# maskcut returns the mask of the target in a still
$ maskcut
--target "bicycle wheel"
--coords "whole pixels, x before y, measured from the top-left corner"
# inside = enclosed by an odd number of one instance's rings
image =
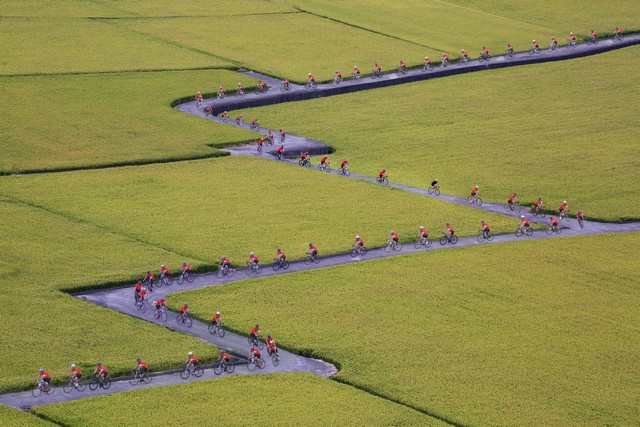
[[[555,229],[556,234],[561,234],[562,231],[562,227],[561,226],[557,226]]]
[[[544,210],[540,210],[539,212],[539,216],[543,218],[547,217],[546,216],[546,212]]]
[[[190,317],[186,317],[184,320],[185,325],[190,328],[191,328],[193,322],[191,318]]]
[[[420,249],[421,246],[423,246],[423,244],[421,240],[417,240],[419,241],[414,242],[414,248],[416,249]]]
[[[427,239],[426,239],[424,244],[425,248],[429,248],[431,246],[432,242],[431,240]]]
[[[514,207],[515,212],[520,213],[522,208],[521,207],[519,204],[516,204]]]
[[[352,258],[355,258],[358,254],[357,250],[355,249],[353,249],[350,254]]]
[[[384,185],[388,185],[389,183],[388,179],[385,176],[382,180],[382,182]]]
[[[107,377],[107,378],[104,379],[102,383],[102,388],[105,390],[109,389],[111,385],[111,379]]]
[[[398,243],[396,244],[396,248],[395,250],[399,252],[399,250],[400,252],[402,248],[402,244]]]
[[[260,274],[262,271],[262,266],[258,265],[255,270],[256,272],[256,274]]]
[[[167,321],[167,313],[163,311],[160,315],[160,319],[163,323]]]
[[[184,282],[184,275],[181,274],[177,279],[177,283],[178,285],[182,285]]]
[[[436,188],[435,190],[435,194],[436,196],[440,196],[441,193],[439,188]]]
[[[278,355],[274,353],[274,355],[272,357],[272,362],[274,366],[278,366],[279,364],[279,357]]]
[[[493,240],[495,236],[493,234],[489,233],[488,232],[487,239],[489,241],[493,241]]]
[[[483,203],[481,198],[479,197],[477,197],[476,202],[477,206],[482,206],[482,202]]]
[[[429,187],[428,190],[428,194],[433,194],[434,192],[434,191],[433,187]]]
[[[224,337],[225,335],[225,331],[222,326],[218,327],[217,332],[220,337]]]
[[[177,324],[181,324],[185,321],[184,320],[181,314],[178,314],[176,317],[176,322]]]
[[[98,382],[96,378],[92,378],[89,383],[89,388],[91,391],[95,391],[98,387]]]
[[[233,373],[235,369],[235,365],[231,364],[227,364],[226,367],[226,372],[230,373],[229,374]]]
[[[222,279],[225,275],[224,270],[219,268],[216,273],[216,276],[220,279]]]
[[[467,197],[467,202],[470,204],[474,203],[474,200],[473,195],[472,197],[471,195]]]
[[[304,260],[304,264],[307,265],[311,264],[312,261],[310,256],[306,256],[308,257]]]
[[[213,370],[215,375],[220,375],[223,371],[224,368],[222,364],[218,363],[219,364],[214,365]]]
[[[272,263],[272,267],[274,271],[278,271],[281,267],[280,263],[276,261],[275,261],[273,265]]]
[[[533,228],[527,227],[525,232],[527,236],[532,236],[534,232]]]
[[[183,379],[187,379],[190,375],[190,370],[188,369],[186,369],[182,371],[181,370],[180,377]]]
[[[389,243],[384,249],[385,253],[390,253],[392,249],[391,243]]]
[[[446,236],[442,236],[439,240],[439,242],[441,245],[445,245],[446,244],[448,240]]]
[[[187,282],[189,283],[193,283],[195,279],[195,274],[191,273],[189,273],[186,278]]]
[[[140,310],[143,314],[146,313],[146,303],[143,302],[141,306]]]
[[[254,371],[256,368],[256,364],[251,360],[250,359],[247,365],[247,369],[250,371]]]
[[[484,240],[485,239],[483,234],[482,233],[478,235],[477,238],[478,243],[482,243]]]
[[[282,267],[285,271],[286,270],[289,268],[289,261],[284,261],[282,265]]]
[[[246,276],[247,275],[251,275],[253,269],[252,266],[247,266],[245,269]]]
[[[77,386],[77,390],[80,392],[82,392],[84,391],[86,387],[86,383],[83,380],[79,379],[78,382]]]
[[[129,379],[129,381],[130,385],[134,386],[138,384],[140,380],[138,376],[134,374],[134,378]]]
[[[257,367],[260,369],[264,369],[266,365],[266,363],[264,359],[259,359],[257,362]]]
[[[164,281],[162,280],[158,280],[158,281],[154,283],[153,287],[158,288],[158,289],[162,287],[164,283]]]
[[[516,229],[515,234],[516,237],[521,237],[523,234],[523,232],[521,228],[517,228],[519,229]]]
[[[554,231],[553,230],[550,226],[547,226],[546,231],[547,234],[549,235],[553,234]]]
[[[567,222],[570,222],[571,220],[571,219],[568,215],[564,215],[563,219]]]
[[[330,173],[332,169],[331,166],[327,164],[325,167],[325,172]]]
[[[257,346],[261,351],[264,347],[264,342],[260,340],[257,340]]]
[[[143,383],[148,384],[151,382],[153,377],[152,377],[147,373],[143,373],[140,379]]]
[[[452,236],[450,240],[451,244],[456,244],[458,241],[458,237],[454,235],[455,236]]]
[[[213,335],[214,334],[216,333],[216,329],[218,329],[213,324],[209,324],[208,328],[208,332]]]
[[[34,398],[35,398],[39,397],[42,392],[42,391],[39,385],[34,389],[32,390],[32,394]]]
[[[65,393],[69,393],[73,390],[74,386],[71,381],[63,386],[63,390]],[[36,397],[38,396],[33,396]]]
[[[200,367],[194,367],[193,371],[193,375],[196,377],[200,377],[203,375],[204,371],[204,369]]]
[[[578,223],[581,229],[585,228],[584,227],[584,224],[582,219],[578,219]]]

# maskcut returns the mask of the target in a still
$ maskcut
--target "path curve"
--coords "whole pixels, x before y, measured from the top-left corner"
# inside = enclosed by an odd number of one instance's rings
[[[450,68],[423,73],[419,70],[410,70],[406,76],[398,77],[393,73],[375,81],[365,78],[359,82],[345,81],[339,88],[329,84],[319,85],[317,90],[306,90],[296,84],[290,93],[275,93],[275,89],[264,95],[249,94],[244,97],[229,97],[224,100],[207,101],[205,105],[215,106],[214,112],[307,99],[356,91],[481,70],[586,56],[640,43],[640,34],[626,35],[624,42],[614,42],[610,39],[604,40],[596,47],[587,47],[585,42],[575,48],[561,47],[555,52],[534,56],[520,52],[512,61],[496,58],[494,62],[480,64],[477,60],[459,67],[454,64]],[[602,223],[585,220],[585,228],[580,230],[575,219],[570,222],[562,222],[563,234],[549,236],[543,231],[536,231],[532,237],[515,237],[514,233],[497,235],[492,242],[479,244],[475,236],[461,238],[455,246],[448,244],[443,246],[434,241],[432,247],[425,249],[415,249],[412,244],[405,244],[401,252],[386,253],[383,248],[370,249],[365,256],[352,257],[348,252],[320,258],[319,264],[305,265],[303,261],[292,262],[288,270],[275,272],[266,265],[260,277],[265,277],[280,274],[287,274],[411,253],[514,241],[620,232],[640,231],[640,222],[616,223]],[[175,313],[170,312],[166,323],[153,319],[153,310],[149,309],[145,315],[137,311],[132,302],[132,286],[76,294],[75,297],[190,335],[239,355],[246,355],[248,346],[246,337],[230,332],[223,338],[208,333],[207,324],[196,320],[191,328],[175,323]],[[0,395],[0,404],[21,408],[131,390],[203,380],[216,377],[209,368],[201,378],[182,380],[176,371],[156,373],[152,382],[147,385],[130,386],[126,379],[114,379],[110,390],[105,390],[65,393],[59,387],[53,395],[33,398],[30,391]],[[336,367],[326,362],[281,350],[281,364],[275,368],[267,357],[266,369],[249,372],[244,366],[238,366],[234,374],[264,374],[278,372],[310,372],[327,377],[337,373]],[[213,273],[197,275],[193,283],[161,288],[153,292],[152,299],[178,292],[246,280],[257,276],[247,276],[242,270],[238,270],[233,278],[218,279]],[[468,204],[465,198],[442,194],[440,197],[428,194],[427,190],[391,182],[389,186],[414,193],[513,217],[520,217],[516,213],[506,212],[502,204],[483,203],[482,207]],[[322,142],[287,134],[287,150],[297,152],[308,151],[315,154],[326,153],[328,146]],[[203,109],[198,109],[193,101],[176,107],[181,111],[205,117]],[[257,155],[254,145],[228,148],[232,154]],[[266,81],[277,88],[278,81],[270,77],[246,72]],[[373,178],[352,173],[351,178],[375,182]],[[532,223],[546,222],[522,210]],[[290,164],[297,164],[289,159],[285,161]],[[209,119],[220,121],[216,116]]]

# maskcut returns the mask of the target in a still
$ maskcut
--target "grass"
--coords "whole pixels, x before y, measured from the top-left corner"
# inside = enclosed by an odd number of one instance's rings
[[[478,185],[485,200],[504,202],[511,192],[517,192],[521,202],[532,203],[535,197],[542,196],[549,208],[556,209],[563,199],[568,199],[572,212],[582,207],[586,217],[613,221],[640,217],[637,200],[640,193],[640,164],[637,160],[639,121],[636,112],[640,98],[640,87],[635,84],[635,71],[639,64],[640,47],[633,47],[594,57],[451,77],[336,97],[265,107],[242,112],[252,117],[259,117],[264,126],[285,128],[288,132],[324,141],[336,149],[335,157],[348,158],[353,172],[370,174],[384,165],[393,181],[424,187],[436,176],[440,181],[443,192],[466,196],[474,185]]]
[[[108,21],[59,18],[34,18],[30,19],[3,19],[0,35],[4,41],[0,46],[0,75],[94,72],[205,67],[228,67],[232,65],[228,62],[202,53],[180,47],[163,41],[124,30],[113,25]],[[29,98],[32,94],[22,94],[22,100]]]
[[[579,4],[546,0],[534,4],[520,0],[443,0],[410,0],[392,3],[382,0],[361,0],[345,2],[338,0],[292,0],[288,2],[309,12],[407,40],[456,55],[463,47],[472,55],[478,55],[484,44],[493,52],[503,52],[510,41],[517,50],[527,50],[533,38],[545,44],[554,33],[562,44],[570,31],[585,37],[591,28],[598,28],[600,32],[612,32],[617,24],[627,28],[637,28],[640,17],[636,2],[632,0],[617,1],[614,6],[600,1],[586,1]],[[414,63],[421,58],[409,58],[410,63]]]
[[[40,427],[53,427],[55,424],[28,413],[12,408],[4,406],[0,406],[0,418],[2,421],[2,425],[6,427],[29,427],[33,426]]]
[[[246,425],[250,423],[262,423],[268,418],[267,424],[293,426],[308,425],[446,425],[418,412],[367,394],[359,390],[324,379],[311,374],[277,374],[279,375],[235,376],[186,384],[116,394],[56,404],[39,406],[33,409],[34,413],[64,425],[148,425],[148,420],[140,416],[139,404],[150,414],[170,424],[207,425],[214,419],[219,423],[234,425]],[[129,405],[133,398],[139,405]]]
[[[227,254],[235,265],[243,265],[250,251],[255,251],[266,262],[272,260],[278,245],[293,259],[303,258],[309,241],[317,245],[322,255],[349,251],[355,235],[361,234],[368,246],[380,246],[386,243],[390,228],[395,228],[403,241],[413,241],[421,224],[438,237],[446,222],[452,223],[460,235],[475,235],[482,218],[486,219],[496,232],[512,232],[516,225],[515,219],[475,210],[385,187],[272,161],[243,157],[227,157],[218,159],[100,170],[3,178],[0,193],[103,228],[110,231],[216,265],[220,255]]]
[[[335,70],[340,68],[345,75],[349,75],[354,65],[359,65],[364,72],[369,72],[377,60],[385,69],[397,68],[399,58],[424,58],[424,47],[379,35],[306,14],[283,14],[285,15],[206,18],[182,18],[170,20],[131,20],[121,21],[116,24],[140,33],[163,38],[226,58],[233,58],[247,68],[276,76],[287,77],[293,81],[305,81],[308,72],[312,72],[318,80],[330,80]]]
[[[214,305],[223,311],[228,328],[243,331],[258,321],[264,333],[271,333],[281,345],[338,362],[342,367],[336,378],[465,425],[635,425],[640,421],[638,369],[640,365],[637,302],[640,297],[637,252],[640,233],[632,233],[511,243],[418,254],[262,279],[188,292],[188,300],[205,307]],[[174,307],[185,298],[185,293],[170,295],[169,302]],[[203,318],[210,313],[196,310],[196,315]]]
[[[0,77],[0,102],[4,107],[0,114],[0,137],[3,142],[3,155],[0,161],[0,172],[12,172],[90,167],[113,164],[157,161],[172,159],[205,157],[221,154],[210,146],[253,138],[254,134],[229,126],[224,126],[168,108],[171,101],[179,97],[216,91],[220,84],[231,86],[241,81],[248,86],[252,85],[252,79],[224,70],[188,71],[94,75],[21,77]],[[24,96],[31,93],[39,95],[32,98]]]
[[[93,368],[99,359],[116,375],[129,372],[138,354],[144,356],[155,370],[174,366],[181,362],[190,349],[204,355],[213,356],[217,349],[192,337],[170,331],[99,306],[83,302],[58,290],[112,282],[124,282],[140,276],[147,266],[157,266],[164,262],[175,265],[182,261],[183,257],[163,249],[129,239],[87,224],[67,219],[27,205],[0,198],[0,234],[0,274],[3,278],[0,288],[0,345],[4,350],[0,353],[0,391],[30,388],[40,366],[46,367],[56,380],[63,379],[71,363],[75,363],[85,371]]]

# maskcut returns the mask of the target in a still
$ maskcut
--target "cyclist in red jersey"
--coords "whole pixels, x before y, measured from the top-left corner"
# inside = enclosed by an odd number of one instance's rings
[[[540,196],[538,199],[534,201],[534,207],[537,207],[542,208],[543,204],[542,199]]]
[[[422,226],[420,226],[419,229],[419,233],[420,237],[425,238],[425,239],[428,238],[429,234],[427,230]]]
[[[379,173],[379,178],[384,178],[382,177],[386,176],[386,169],[382,169]]]
[[[562,213],[566,211],[568,207],[567,201],[565,199],[562,204],[559,207],[559,212]]]
[[[221,118],[226,120],[228,117],[228,113],[227,111],[223,111],[220,115],[220,119]]]
[[[393,230],[391,230],[390,233],[390,238],[394,243],[398,243],[399,239],[399,237],[397,233]]]
[[[267,134],[267,139],[269,139],[271,144],[273,144],[274,139],[274,135],[272,131],[270,129]]]
[[[264,138],[260,138],[257,142],[257,145],[260,147],[262,147],[264,143]]]
[[[97,362],[97,364],[96,369],[95,369],[93,374],[104,379],[108,376],[108,371],[106,367],[101,362]]]
[[[221,349],[219,352],[219,357],[218,361],[223,364],[225,364],[225,365],[231,361],[231,356],[225,351]]]
[[[257,126],[259,125],[257,117],[256,119],[253,119],[251,123],[253,126]]]
[[[576,41],[576,37],[573,32],[570,32],[569,37],[568,36],[569,41],[574,42]]]
[[[311,243],[309,243],[308,247],[309,247],[308,251],[311,255],[315,257],[318,253],[318,250],[316,246],[315,246]]]
[[[507,202],[509,206],[513,207],[514,204],[517,200],[516,193],[513,193],[513,194],[509,196],[508,201],[509,202]]]
[[[188,351],[188,357],[186,362],[187,366],[197,367],[199,363],[199,359],[190,351],[189,353]]]
[[[425,61],[424,59],[425,65],[430,65],[431,63],[431,59],[430,61],[429,57],[425,57]]]
[[[256,256],[255,256],[254,252],[250,252],[249,258],[249,262],[254,265],[258,265],[259,261],[259,258]]]
[[[250,331],[250,338],[257,341],[258,340],[258,336],[257,335],[261,333],[258,323]]]
[[[509,43],[508,42],[507,48],[507,52],[511,54],[513,54],[514,50],[512,45]]]
[[[453,227],[448,223],[446,223],[446,235],[447,233],[450,239],[453,235],[454,235],[455,231]]]
[[[143,284],[145,283],[154,282],[155,280],[155,275],[149,270],[145,276],[144,281],[143,279]]]
[[[400,68],[402,72],[406,71],[406,63],[402,60],[400,60]]]
[[[533,48],[539,48],[539,43],[535,40],[533,40],[532,44]]]
[[[82,373],[77,367],[76,364],[72,364],[71,367],[68,377],[69,378],[74,381],[76,387],[78,384],[77,380],[81,379],[83,374]]]
[[[620,26],[616,26],[616,30],[615,34],[618,38],[621,37],[622,33],[622,30]]]
[[[189,313],[190,310],[188,302],[185,302],[181,308],[179,309],[180,315],[181,313],[184,317],[185,316]]]
[[[477,196],[479,192],[479,188],[480,187],[476,186],[471,190],[471,196]]]
[[[136,364],[134,368],[138,370],[141,373],[147,373],[148,369],[148,366],[146,362],[139,357],[137,357],[136,360]]]
[[[354,243],[356,246],[363,247],[364,245],[363,239],[358,235],[356,235]]]
[[[336,70],[335,73],[335,78],[338,79],[342,79],[342,75],[340,71],[338,70]]]
[[[580,208],[576,213],[576,218],[580,220],[583,220],[583,213]]]
[[[140,291],[141,291],[143,286],[141,281],[138,281],[134,288],[134,296],[136,303],[138,300]]]
[[[443,62],[449,62],[449,58],[447,54],[445,53],[443,53],[442,58],[443,58]]]
[[[160,309],[164,307],[165,307],[166,301],[164,298],[159,298],[154,302],[155,306],[156,309]]]
[[[282,248],[277,248],[276,258],[280,260],[281,261],[285,261],[286,259],[286,254],[280,249]]]
[[[377,63],[375,63],[374,67],[374,71],[379,72],[377,73],[381,73],[381,66]]]
[[[308,152],[303,152],[301,155],[301,159],[304,160],[308,160],[309,154],[308,156]]]
[[[490,230],[490,226],[483,220],[481,220],[481,229],[482,233],[485,238],[488,237]]]
[[[328,162],[328,158],[326,155],[322,157],[320,161],[320,165],[326,165]]]
[[[313,73],[308,73],[307,81],[310,82],[315,82],[315,77],[311,74]]]
[[[226,267],[230,267],[230,260],[224,255],[223,255],[220,260],[220,264],[221,263],[223,268]]]
[[[242,91],[244,90],[244,86],[239,82],[237,86],[237,91]]]
[[[261,352],[254,346],[252,346],[250,350],[250,354],[256,359],[261,359]]]
[[[464,59],[462,60],[467,60],[468,58],[468,54],[465,49],[462,49],[461,52],[461,57]]]
[[[521,215],[521,226],[524,228],[528,228],[530,227],[530,223],[528,219],[523,215]]]
[[[290,82],[289,82],[288,78],[285,77],[283,81],[283,84],[288,87],[290,86]]]
[[[357,78],[355,79],[359,78],[361,73],[359,68],[356,66],[354,66],[353,68],[354,76]]]
[[[258,88],[263,89],[265,89],[266,85],[267,84],[263,81],[259,81],[258,84]]]
[[[346,159],[342,161],[341,164],[341,168],[343,168],[348,165],[348,159],[347,161]]]
[[[44,368],[40,368],[39,371],[38,379],[43,381],[48,385],[49,385],[51,380],[51,376]]]
[[[217,326],[221,320],[221,315],[219,311],[218,311],[212,316],[211,320],[211,324],[215,326]]]
[[[160,274],[160,278],[161,280],[170,275],[170,270],[163,264],[161,265]]]
[[[278,351],[277,346],[275,341],[269,333],[266,340],[265,341],[267,346],[268,354],[270,355],[274,353],[278,354]]]
[[[558,226],[558,220],[554,217],[552,216],[550,219],[550,224],[553,226]]]
[[[146,297],[147,293],[146,287],[143,286],[139,293],[138,294],[138,302],[140,302],[141,303],[146,301]]]
[[[191,269],[190,265],[186,262],[184,262],[182,263],[181,272],[186,273],[190,273]]]
[[[592,28],[590,35],[593,40],[595,40],[597,37],[597,32],[593,29]]]
[[[197,92],[196,97],[195,97],[199,104],[200,103],[203,101],[203,98],[200,92]]]

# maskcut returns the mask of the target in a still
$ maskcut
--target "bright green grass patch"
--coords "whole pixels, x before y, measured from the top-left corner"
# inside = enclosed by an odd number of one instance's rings
[[[99,359],[116,375],[129,372],[137,355],[143,355],[155,369],[173,366],[182,361],[189,349],[210,357],[215,353],[215,348],[187,335],[180,334],[77,299],[57,289],[112,282],[121,282],[139,277],[147,266],[156,266],[163,262],[177,265],[184,257],[166,250],[119,236],[104,230],[31,207],[1,199],[0,204],[0,274],[3,278],[0,288],[0,343],[0,390],[28,388],[41,366],[47,367],[56,380],[64,378],[71,363],[76,363],[85,371],[91,369]]]
[[[516,224],[514,219],[428,198],[398,190],[272,161],[242,156],[208,160],[53,174],[2,178],[0,192],[133,238],[183,254],[214,263],[225,253],[236,265],[243,265],[251,250],[270,263],[279,245],[292,259],[302,259],[310,241],[317,245],[322,255],[349,251],[355,235],[360,233],[369,247],[385,245],[391,228],[395,228],[403,241],[414,240],[421,224],[438,237],[446,222],[451,222],[460,235],[476,234],[481,219],[486,218],[496,232],[512,232]]]
[[[180,385],[141,390],[36,407],[33,412],[65,425],[148,425],[149,421],[146,416],[140,417],[140,406],[145,407],[145,412],[171,425],[210,425],[212,420],[216,420],[216,424],[239,425],[259,424],[296,426],[309,425],[445,425],[437,420],[405,407],[373,396],[349,386],[344,385],[310,374],[279,374],[275,375],[235,376]]]
[[[46,1],[36,0],[3,0],[0,4],[0,17],[45,17],[49,18],[54,17],[118,17],[130,15],[111,8],[107,2],[103,3],[90,0],[50,0]],[[3,23],[8,21],[4,20]]]
[[[158,2],[151,0],[116,0],[108,2],[112,7],[116,9],[128,12],[138,17],[146,16],[153,17],[157,16],[164,17],[191,16],[201,17],[206,16],[227,16],[229,15],[238,16],[238,19],[244,19],[239,15],[256,14],[263,14],[295,12],[295,9],[283,3],[261,0],[217,0],[213,2],[206,0],[198,0],[186,2],[179,0],[174,0]],[[237,22],[241,24],[242,20]]]
[[[49,169],[92,167],[102,165],[158,161],[170,159],[211,156],[220,153],[206,144],[217,144],[253,138],[255,134],[229,126],[220,125],[172,109],[168,106],[174,99],[196,93],[215,92],[218,84],[235,85],[239,81],[251,86],[253,79],[223,70],[135,73],[96,75],[25,77],[0,78],[0,103],[4,106],[0,113],[0,138],[3,142],[3,155],[0,161],[0,172]]]
[[[466,196],[474,185],[478,185],[485,200],[505,202],[510,192],[517,192],[521,201],[532,203],[535,197],[542,196],[549,208],[556,209],[563,199],[568,199],[572,212],[581,207],[587,217],[614,220],[640,217],[637,200],[640,195],[640,164],[638,160],[640,121],[638,114],[640,88],[635,79],[640,46],[587,58],[456,76],[349,95],[259,108],[244,113],[259,118],[265,126],[286,128],[288,132],[325,141],[337,150],[336,156],[349,159],[352,171],[371,175],[382,166],[387,168],[391,180],[425,188],[437,176],[444,193]]]
[[[36,426],[51,427],[56,425],[31,414],[7,407],[3,406],[0,406],[0,416],[1,424],[5,427],[27,427]]]
[[[424,47],[379,35],[306,14],[287,14],[283,15],[210,18],[186,18],[167,20],[120,20],[117,25],[169,40],[241,62],[247,68],[278,76],[288,76],[290,80],[305,81],[308,72],[312,72],[318,80],[330,80],[336,69],[340,69],[345,75],[349,75],[354,65],[359,65],[363,71],[369,72],[376,60],[386,69],[396,68],[400,58],[419,58],[424,56]]]
[[[186,297],[201,307],[216,307],[225,313],[226,325],[242,332],[256,322],[282,344],[293,349],[310,349],[318,357],[337,361],[342,367],[336,378],[466,425],[636,425],[640,420],[639,406],[640,386],[640,345],[637,303],[640,298],[638,252],[640,233],[622,234],[519,242],[417,254],[250,281],[172,295],[169,304],[175,306]],[[211,313],[197,308],[195,314],[204,318]]]
[[[4,19],[0,28],[0,38],[4,39],[0,47],[0,75],[93,72],[183,68],[206,67],[229,67],[230,63],[215,57],[181,47],[111,25],[109,21],[66,19]],[[31,91],[30,95],[22,95],[22,101],[32,98],[40,93]]]
[[[346,2],[339,0],[290,0],[291,4],[310,12],[414,42],[441,51],[446,51],[456,56],[463,47],[473,56],[477,55],[485,44],[493,53],[503,53],[508,43],[512,43],[516,50],[527,50],[532,40],[537,38],[543,47],[554,34],[562,44],[570,31],[583,36],[592,28],[612,32],[618,23],[627,28],[639,28],[640,12],[635,1],[629,0],[612,3],[597,1],[576,2],[547,0],[533,4],[529,2],[505,0],[453,0],[449,1],[431,0],[408,0],[400,2],[390,2],[383,0],[359,0]],[[408,63],[420,62],[421,58],[408,58]]]

